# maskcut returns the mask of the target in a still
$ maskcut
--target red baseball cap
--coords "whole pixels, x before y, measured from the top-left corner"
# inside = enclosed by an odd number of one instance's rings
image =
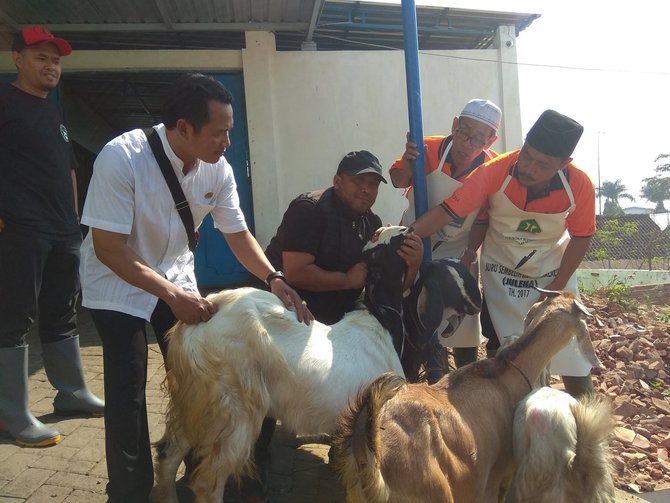
[[[58,49],[61,56],[66,56],[72,53],[72,49],[69,43],[64,39],[55,37],[53,34],[41,26],[31,26],[24,28],[15,36],[12,47],[12,51],[20,52],[23,49],[40,43],[47,42],[54,44]]]

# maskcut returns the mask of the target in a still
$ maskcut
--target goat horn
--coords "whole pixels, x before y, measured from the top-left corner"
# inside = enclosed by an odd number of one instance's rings
[[[545,289],[535,286],[534,288],[538,291],[547,295],[550,297],[555,297],[561,294],[561,292],[559,291],[549,290]]]

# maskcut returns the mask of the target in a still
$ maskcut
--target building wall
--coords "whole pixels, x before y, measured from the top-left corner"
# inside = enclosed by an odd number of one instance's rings
[[[349,150],[366,149],[377,155],[384,166],[388,166],[403,153],[408,123],[403,51],[330,51],[276,52],[273,34],[264,32],[248,32],[244,50],[124,51],[77,51],[63,60],[64,72],[129,70],[146,71],[166,70],[243,71],[245,86],[256,234],[263,247],[270,241],[289,202],[301,192],[329,186],[339,161]],[[502,106],[504,114],[503,128],[493,148],[502,151],[518,148],[522,142],[516,65],[499,62],[516,62],[516,54],[512,31],[503,26],[499,31],[496,43],[500,48],[472,51],[432,51],[420,55],[424,129],[426,135],[449,134],[452,119],[469,99],[477,97],[490,99]],[[385,223],[397,223],[406,204],[400,189],[394,189],[390,184],[381,186],[375,209]],[[0,71],[14,71],[10,53],[1,53]]]
[[[265,244],[274,233],[285,209],[293,197],[304,191],[329,186],[339,161],[349,150],[367,149],[377,155],[384,166],[388,166],[403,153],[408,124],[404,56],[401,51],[275,52],[272,34],[252,32],[247,34],[247,43],[243,53],[246,99],[248,115],[256,229],[259,240]],[[488,98],[499,104],[508,103],[502,133],[493,148],[503,152],[522,145],[517,74],[515,65],[500,65],[497,61],[515,59],[515,49],[502,43],[503,49],[468,51],[433,51],[420,57],[424,131],[426,135],[449,134],[452,120],[468,100],[475,97]],[[382,184],[374,209],[385,223],[398,223],[406,204],[401,190]]]

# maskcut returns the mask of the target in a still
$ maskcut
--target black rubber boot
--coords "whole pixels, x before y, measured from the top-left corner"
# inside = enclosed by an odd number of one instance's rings
[[[579,398],[586,395],[594,393],[594,390],[591,375],[581,377],[569,376],[562,376],[565,391],[575,398]]]

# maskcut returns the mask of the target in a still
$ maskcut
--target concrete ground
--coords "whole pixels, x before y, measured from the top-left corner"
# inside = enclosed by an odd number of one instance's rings
[[[47,380],[42,364],[40,343],[35,334],[29,336],[30,407],[34,415],[60,432],[64,439],[55,446],[40,449],[22,448],[16,445],[8,435],[0,434],[0,503],[105,503],[106,467],[104,448],[103,418],[60,418],[52,414],[52,402],[55,392]],[[344,490],[328,464],[328,445],[316,443],[303,443],[279,427],[273,438],[271,446],[270,500],[275,503],[345,503]],[[167,399],[161,385],[164,375],[162,359],[157,343],[152,338],[150,342],[147,392],[150,434],[152,441],[158,440],[164,431],[164,415]],[[89,388],[99,396],[103,397],[103,369],[101,344],[86,310],[80,312],[81,352]],[[650,502],[670,502],[670,493],[653,493],[643,499],[623,493],[618,494],[617,503]]]

